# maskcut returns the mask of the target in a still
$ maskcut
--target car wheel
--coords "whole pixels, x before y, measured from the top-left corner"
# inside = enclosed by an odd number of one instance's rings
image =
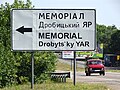
[[[86,73],[86,76],[88,76],[88,73]]]
[[[105,74],[105,72],[103,72],[103,77]]]
[[[88,76],[92,75],[90,74],[92,73],[88,72]]]

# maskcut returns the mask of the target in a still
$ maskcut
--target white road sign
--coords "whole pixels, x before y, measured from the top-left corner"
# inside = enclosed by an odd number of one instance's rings
[[[94,50],[96,46],[96,10],[94,9],[13,9],[12,12],[12,25],[12,50]]]
[[[74,59],[74,51],[62,51],[62,58],[65,59]]]

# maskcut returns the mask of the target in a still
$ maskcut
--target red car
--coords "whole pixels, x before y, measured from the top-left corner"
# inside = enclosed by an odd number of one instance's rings
[[[85,70],[86,76],[90,76],[92,72],[93,73],[99,73],[101,76],[102,74],[105,75],[105,68],[103,64],[102,65],[102,60],[100,59],[89,59],[88,61],[87,59]]]

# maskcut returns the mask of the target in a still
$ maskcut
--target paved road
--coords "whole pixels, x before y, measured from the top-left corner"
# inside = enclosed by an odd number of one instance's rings
[[[91,74],[91,76],[85,76],[85,73],[83,72],[77,72],[76,75],[76,81],[79,82],[95,83],[100,83],[108,85],[111,89],[112,87],[112,90],[120,90],[120,73],[110,72],[106,72],[106,75],[104,76],[101,75],[101,76],[98,74]]]
[[[84,72],[76,72],[76,82],[80,82],[95,83],[99,83],[103,84],[108,85],[108,87],[112,88],[112,90],[120,90],[120,73],[112,72],[106,72],[106,75],[104,76],[101,75],[101,76],[98,74],[91,74],[91,76],[86,76]],[[83,62],[79,62],[78,60],[77,65],[78,63],[79,67],[84,67],[85,63]],[[60,59],[60,61],[66,63],[70,65],[71,61],[65,60]]]

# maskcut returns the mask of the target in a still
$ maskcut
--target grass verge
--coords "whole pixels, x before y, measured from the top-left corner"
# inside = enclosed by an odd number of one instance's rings
[[[115,72],[120,73],[120,70],[106,70],[106,72]]]
[[[34,90],[111,90],[109,89],[104,85],[100,84],[92,84],[82,83],[78,83],[74,86],[72,82],[62,83],[58,83],[48,82],[50,83],[46,82],[48,83],[39,84],[35,84],[34,86]],[[10,87],[8,87],[1,89],[0,90],[31,90],[30,85],[30,84],[26,85],[21,85]]]
[[[69,71],[73,71],[73,65],[71,69],[71,66],[62,62],[58,61],[57,64],[56,70],[57,69],[58,70]],[[76,70],[79,71],[84,71],[84,68],[81,68],[76,66]]]

